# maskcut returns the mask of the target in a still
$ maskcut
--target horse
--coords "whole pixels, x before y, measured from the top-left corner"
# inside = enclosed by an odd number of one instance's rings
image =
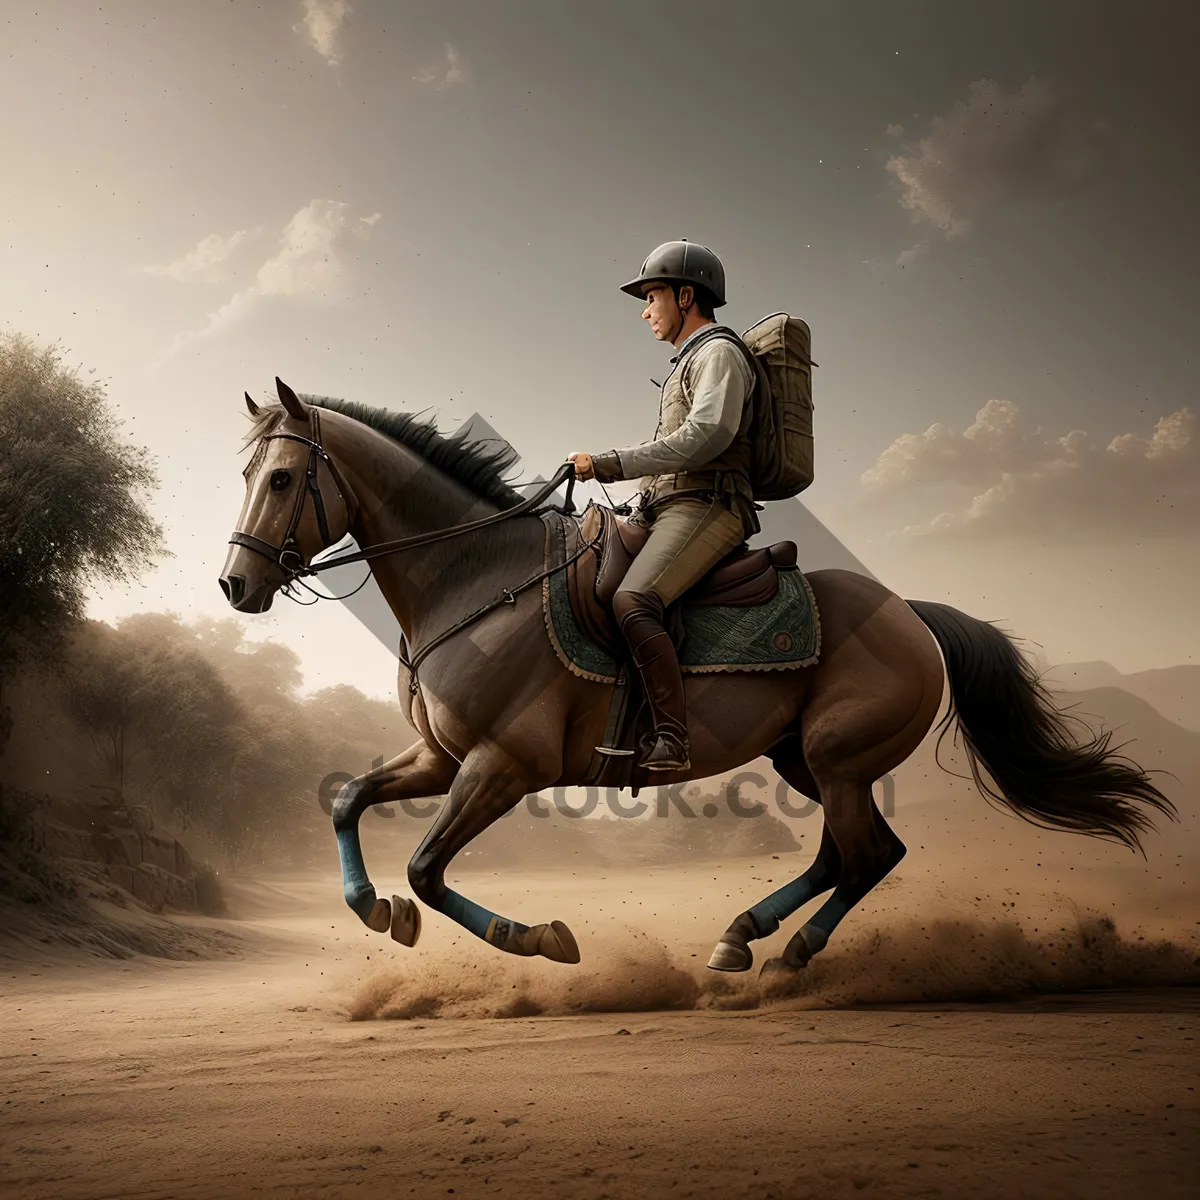
[[[534,507],[574,471],[568,462],[534,498],[523,498],[503,476],[517,459],[512,450],[442,435],[418,415],[297,393],[277,378],[278,404],[246,403],[253,422],[243,447],[254,451],[244,471],[246,494],[219,583],[238,612],[260,613],[326,564],[366,562],[404,633],[398,687],[402,709],[420,738],[404,752],[341,787],[331,808],[347,904],[370,929],[414,946],[421,931],[420,901],[503,952],[572,964],[581,961],[577,940],[561,920],[531,926],[500,915],[446,885],[445,874],[454,856],[530,793],[580,782],[603,735],[612,686],[579,677],[562,666],[545,631],[540,590],[546,530]],[[763,969],[796,972],[825,947],[838,924],[901,861],[907,850],[873,802],[872,786],[910,756],[935,724],[947,681],[951,698],[938,735],[961,734],[972,777],[983,798],[1039,826],[1110,839],[1138,851],[1155,813],[1177,820],[1174,806],[1137,764],[1110,749],[1108,732],[1077,742],[1012,635],[944,604],[905,600],[873,579],[845,570],[816,570],[807,575],[822,620],[822,647],[817,664],[794,670],[687,675],[691,768],[658,773],[666,785],[718,775],[765,755],[788,786],[822,806],[824,827],[816,857],[804,872],[737,916],[716,944],[709,967],[734,973],[753,967],[751,942],[768,936],[810,899],[831,894]],[[378,896],[367,874],[359,834],[359,818],[370,805],[445,796],[437,816],[407,865],[414,899]],[[361,548],[356,553],[311,564],[349,534]]]

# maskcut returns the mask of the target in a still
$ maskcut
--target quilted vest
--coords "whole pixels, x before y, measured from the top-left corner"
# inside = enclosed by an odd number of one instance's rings
[[[759,531],[754,512],[753,490],[750,482],[751,444],[749,434],[754,412],[751,396],[747,396],[737,431],[728,447],[708,463],[689,472],[652,477],[642,494],[645,507],[676,494],[719,493],[742,515],[750,533]],[[684,423],[692,407],[693,381],[696,368],[695,351],[703,341],[694,347],[690,347],[662,386],[659,418],[654,440],[670,435]]]

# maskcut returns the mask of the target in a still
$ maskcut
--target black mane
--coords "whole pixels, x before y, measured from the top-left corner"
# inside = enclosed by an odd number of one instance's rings
[[[421,420],[418,414],[384,409],[338,398],[301,394],[301,399],[309,404],[345,415],[406,446],[478,496],[504,509],[520,503],[523,498],[503,477],[519,458],[515,450],[505,444],[493,449],[480,442],[470,441],[464,434],[442,435],[433,423]]]

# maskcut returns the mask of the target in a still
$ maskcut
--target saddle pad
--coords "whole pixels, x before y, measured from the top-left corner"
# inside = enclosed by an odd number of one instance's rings
[[[685,596],[681,603],[685,636],[679,657],[684,674],[795,669],[815,665],[819,658],[821,634],[819,613],[810,585],[799,569],[778,568],[779,588],[771,602],[755,607],[688,605]],[[548,635],[561,661],[575,674],[601,682],[615,682],[621,664],[605,649],[589,639],[576,622],[570,599],[567,569],[556,571],[543,580],[543,606]],[[558,514],[542,514],[547,524],[546,569],[561,563],[582,545],[577,522]]]

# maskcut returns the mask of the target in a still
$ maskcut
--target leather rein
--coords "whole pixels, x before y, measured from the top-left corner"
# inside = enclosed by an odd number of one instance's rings
[[[278,546],[236,528],[227,541],[261,555],[282,569],[288,577],[285,587],[303,578],[338,567],[431,544],[497,524],[512,517],[532,512],[565,481],[567,485],[564,505],[547,507],[568,516],[575,512],[572,495],[575,478],[575,466],[567,461],[535,494],[512,507],[470,522],[371,546],[312,565],[305,565],[296,538],[306,502],[310,494],[322,541],[319,554],[334,544],[328,525],[327,512],[318,477],[320,461],[326,462],[346,511],[349,525],[361,510],[341,470],[321,444],[318,408],[309,406],[310,437],[288,432],[265,433],[259,441],[293,440],[310,448],[303,487],[299,488],[284,538]],[[406,653],[407,637],[403,633],[399,659],[410,672],[409,692],[415,696],[419,686],[416,673],[418,664],[438,645],[498,607],[515,603],[516,595],[571,564],[599,542],[599,534],[562,563],[538,573],[513,588],[502,588],[500,597],[480,607],[441,633],[411,656]]]

